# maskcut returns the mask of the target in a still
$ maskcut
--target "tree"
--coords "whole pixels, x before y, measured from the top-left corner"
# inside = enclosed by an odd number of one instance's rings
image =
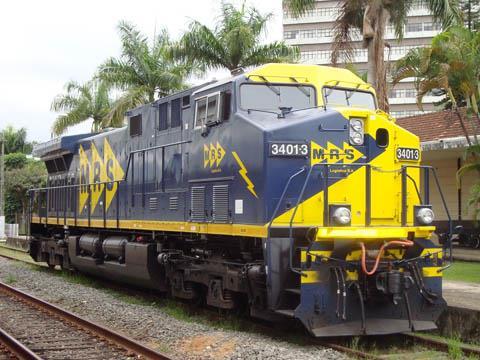
[[[5,208],[6,222],[9,223],[17,222],[19,219],[18,215],[21,215],[24,220],[29,204],[28,190],[32,188],[36,188],[44,186],[46,182],[46,169],[43,162],[30,159],[27,162],[24,167],[11,169],[5,172],[5,189],[6,195]]]
[[[58,136],[64,133],[68,128],[81,123],[90,119],[93,120],[92,125],[92,131],[97,131],[104,127],[112,126],[115,127],[122,126],[124,122],[118,121],[105,123],[104,120],[111,108],[112,102],[109,96],[109,91],[107,86],[103,83],[95,81],[89,81],[84,84],[80,84],[74,81],[70,81],[65,86],[65,93],[56,96],[51,105],[51,110],[58,112],[66,112],[58,116],[55,121],[52,129],[54,134]]]
[[[372,84],[377,92],[379,108],[388,112],[387,66],[385,65],[384,50],[390,45],[385,42],[386,24],[392,24],[395,29],[396,37],[402,40],[404,32],[404,26],[408,13],[416,2],[415,0],[346,0],[341,3],[334,31],[334,42],[332,52],[332,63],[336,64],[341,61],[351,62],[353,56],[352,37],[352,30],[360,30],[363,40],[363,45],[368,51],[368,82]],[[435,21],[441,22],[444,29],[457,22],[461,19],[460,11],[457,0],[428,0],[424,2],[432,13]],[[314,6],[314,2],[310,0],[285,0],[285,4],[288,8],[293,9],[292,13],[298,16]]]
[[[25,166],[27,162],[27,158],[25,154],[21,153],[12,153],[5,155],[4,160],[5,170],[7,171],[13,169],[21,168]]]
[[[171,42],[168,32],[164,30],[154,37],[153,44],[149,45],[148,39],[143,35],[132,25],[122,20],[118,25],[122,46],[121,56],[117,58],[112,57],[106,60],[99,68],[97,77],[108,85],[124,91],[118,100],[114,102],[112,109],[105,118],[105,123],[116,123],[122,121],[127,110],[148,102],[153,102],[156,98],[170,94],[185,87],[184,79],[191,73],[191,65],[174,60],[171,56]]]
[[[480,26],[480,0],[460,0],[459,3],[462,11],[464,15],[464,22],[466,27],[470,30],[479,30]]]
[[[215,28],[211,29],[197,21],[193,21],[190,25],[189,31],[185,33],[173,51],[174,57],[195,64],[202,70],[225,68],[233,72],[237,69],[260,65],[265,63],[294,61],[299,53],[297,48],[287,46],[284,42],[274,42],[267,44],[261,44],[261,40],[266,31],[267,22],[271,19],[272,14],[261,15],[254,7],[247,7],[244,2],[238,10],[231,3],[222,2],[221,9],[221,14]]]
[[[0,139],[3,139],[4,145],[5,154],[15,153],[19,153],[30,154],[32,151],[32,143],[26,141],[27,133],[26,128],[21,128],[17,130],[11,126],[7,126],[0,134]]]

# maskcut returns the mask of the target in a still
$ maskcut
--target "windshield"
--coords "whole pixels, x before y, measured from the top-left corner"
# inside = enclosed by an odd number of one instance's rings
[[[338,106],[355,107],[364,108],[372,110],[376,110],[375,98],[373,94],[369,92],[351,89],[336,88],[328,87],[323,87],[324,102],[327,107],[332,106]]]
[[[316,106],[315,91],[313,87],[299,84],[291,85],[268,83],[257,83],[255,84],[242,84],[240,87],[240,105],[242,109],[253,109],[278,112],[280,107],[291,107],[292,110],[312,107]]]

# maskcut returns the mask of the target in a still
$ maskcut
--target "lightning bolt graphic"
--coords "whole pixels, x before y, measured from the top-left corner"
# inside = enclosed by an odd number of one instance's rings
[[[247,175],[248,172],[245,166],[238,155],[235,151],[232,151],[232,154],[237,162],[240,168],[239,173],[247,184],[247,188],[257,199],[258,197],[254,189],[254,185]]]

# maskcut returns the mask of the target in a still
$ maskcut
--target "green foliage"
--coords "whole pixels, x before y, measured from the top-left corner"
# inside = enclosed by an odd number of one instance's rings
[[[316,1],[314,0],[285,0],[283,3],[284,5],[289,11],[292,15],[292,16],[297,18],[303,15],[309,10],[314,8],[315,6]]]
[[[83,122],[89,119],[93,119],[92,127],[92,131],[97,131],[103,127],[118,127],[123,125],[123,117],[114,121],[104,123],[104,119],[111,109],[112,101],[109,97],[109,88],[103,83],[95,81],[90,81],[84,84],[82,84],[72,81],[65,84],[65,93],[57,96],[52,103],[51,110],[58,112],[64,112],[64,114],[58,116],[53,125],[53,131],[55,135],[60,135],[65,132],[68,128]]]
[[[24,167],[11,169],[5,172],[5,213],[7,222],[15,222],[15,214],[21,213],[25,214],[27,210],[29,200],[27,191],[32,188],[41,187],[45,185],[47,172],[43,162],[32,160],[28,160]]]
[[[99,68],[97,77],[107,85],[124,91],[123,95],[115,102],[103,121],[103,126],[122,121],[127,110],[149,102],[153,102],[156,98],[170,94],[185,87],[184,79],[193,71],[191,65],[174,60],[171,56],[171,42],[168,32],[164,29],[154,38],[151,46],[147,37],[142,34],[132,25],[122,20],[118,26],[121,40],[122,50],[120,58],[108,58]]]
[[[30,154],[32,151],[32,143],[26,142],[27,133],[25,128],[21,128],[17,130],[12,126],[7,126],[0,134],[0,139],[3,139],[4,145],[5,154],[15,153],[19,153]]]
[[[459,0],[460,7],[463,13],[464,21],[466,27],[470,30],[480,30],[480,4],[479,0]]]
[[[275,42],[268,44],[261,44],[261,40],[266,31],[267,22],[273,17],[271,13],[263,15],[252,7],[247,7],[244,2],[239,9],[228,3],[222,2],[221,14],[215,28],[211,29],[197,21],[193,21],[190,25],[189,31],[185,33],[179,42],[173,49],[172,53],[175,58],[193,64],[201,70],[226,68],[232,71],[239,68],[244,68],[269,63],[295,61],[298,56],[298,48],[288,46],[283,42]]]
[[[7,170],[16,169],[24,167],[27,163],[27,158],[25,154],[21,153],[10,153],[6,155],[5,154],[4,160],[5,170]]]
[[[478,113],[479,86],[480,72],[480,33],[471,31],[461,26],[456,26],[438,35],[433,39],[430,47],[413,49],[395,64],[392,74],[394,84],[408,77],[416,77],[416,87],[418,91],[417,104],[421,109],[421,102],[424,96],[433,90],[442,90],[454,105],[468,105],[474,113]]]

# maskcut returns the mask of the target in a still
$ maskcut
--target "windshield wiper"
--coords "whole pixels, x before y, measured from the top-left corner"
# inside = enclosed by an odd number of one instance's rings
[[[290,111],[290,113],[297,112],[305,110],[313,109],[318,108],[324,108],[322,109],[326,110],[326,105],[316,105],[318,106],[314,106],[305,108],[297,109]]]
[[[261,75],[257,75],[258,77],[264,81],[266,86],[273,92],[278,96],[280,96],[280,90],[279,90],[270,83],[265,77]]]
[[[310,98],[311,95],[309,91],[307,91],[304,85],[300,84],[298,80],[294,77],[290,77],[291,80],[296,83],[300,85],[297,86],[297,89],[301,91],[303,94],[309,98]]]
[[[278,116],[281,116],[281,114],[277,112],[273,111],[264,110],[260,109],[256,109],[250,108],[248,110],[247,108],[247,113],[250,114],[250,112],[254,111],[257,112],[267,113],[274,114]]]

